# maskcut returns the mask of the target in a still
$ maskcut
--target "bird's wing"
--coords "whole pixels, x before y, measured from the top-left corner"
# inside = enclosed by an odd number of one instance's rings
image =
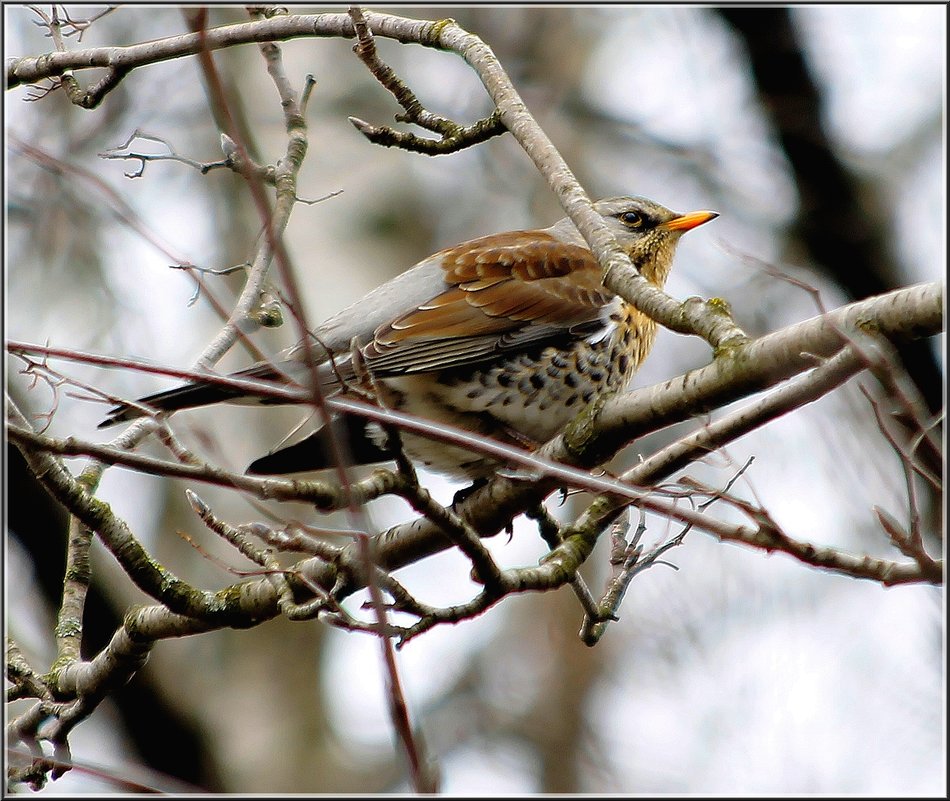
[[[364,351],[367,366],[378,376],[444,369],[489,359],[508,352],[591,334],[604,327],[603,310],[615,296],[601,285],[601,269],[589,249],[563,242],[545,232],[530,231],[487,237],[437,253],[432,259],[441,262],[446,289],[415,308],[378,327]]]

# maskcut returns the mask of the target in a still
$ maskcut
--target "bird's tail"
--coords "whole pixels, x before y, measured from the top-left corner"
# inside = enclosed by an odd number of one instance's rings
[[[104,428],[144,416],[147,412],[142,407],[147,407],[156,411],[170,412],[181,409],[199,407],[230,399],[243,394],[241,390],[231,389],[217,385],[196,383],[181,386],[141,398],[134,404],[121,404],[110,410],[107,418],[98,424],[98,428]]]
[[[159,412],[169,412],[189,408],[194,408],[239,398],[251,400],[255,397],[248,389],[230,387],[213,383],[193,382],[138,399],[135,404],[120,403],[110,411],[106,419],[99,423],[98,428],[105,428],[115,424],[132,420],[147,415],[147,408]],[[249,378],[274,381],[283,378],[282,374],[269,364],[260,364],[229,376],[235,378]],[[267,402],[264,398],[259,398],[259,402]]]
[[[343,452],[336,452],[328,431],[328,426],[324,426],[301,441],[263,456],[249,465],[247,473],[259,475],[276,475],[331,468],[341,460],[356,465],[367,465],[390,460],[393,456],[367,431],[368,422],[355,416],[344,415],[334,418],[332,424],[337,446],[343,445]]]

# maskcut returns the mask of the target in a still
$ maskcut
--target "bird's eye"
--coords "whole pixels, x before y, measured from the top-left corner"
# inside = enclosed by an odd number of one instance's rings
[[[630,228],[639,228],[643,223],[643,217],[638,213],[634,211],[624,211],[619,216],[619,220],[626,226]]]

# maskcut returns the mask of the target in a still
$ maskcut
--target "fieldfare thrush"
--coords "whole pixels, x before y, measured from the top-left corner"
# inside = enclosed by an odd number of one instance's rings
[[[566,217],[548,228],[497,233],[442,250],[374,290],[313,330],[312,350],[324,394],[344,393],[369,377],[382,405],[523,447],[548,441],[586,404],[601,395],[623,389],[650,350],[656,334],[656,322],[602,286],[602,270],[573,223]],[[618,197],[593,204],[633,263],[649,281],[662,288],[670,270],[680,235],[719,216],[710,210],[679,214],[643,197]],[[427,467],[457,478],[483,478],[498,470],[498,460],[404,431],[401,438],[406,454]],[[305,439],[254,461],[247,471],[258,474],[280,474],[333,466],[326,433],[322,428]],[[274,403],[241,390],[197,382],[145,397],[137,403],[164,412],[224,401]],[[392,458],[379,425],[346,415],[339,425],[355,464],[370,464]],[[232,374],[236,377],[298,382],[306,387],[313,380],[300,343],[269,361]],[[120,404],[99,427],[143,416],[143,409]],[[361,355],[354,364],[354,337]]]

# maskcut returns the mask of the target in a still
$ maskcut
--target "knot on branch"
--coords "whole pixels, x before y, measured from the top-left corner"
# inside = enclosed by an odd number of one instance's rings
[[[682,302],[680,309],[680,322],[683,330],[700,335],[713,347],[715,357],[734,348],[747,344],[751,339],[734,321],[730,304],[725,299],[717,297],[706,300],[694,295]]]
[[[592,446],[596,443],[597,421],[600,413],[610,395],[604,395],[597,398],[581,410],[565,428],[562,437],[565,449],[571,458],[579,463],[590,463]]]

